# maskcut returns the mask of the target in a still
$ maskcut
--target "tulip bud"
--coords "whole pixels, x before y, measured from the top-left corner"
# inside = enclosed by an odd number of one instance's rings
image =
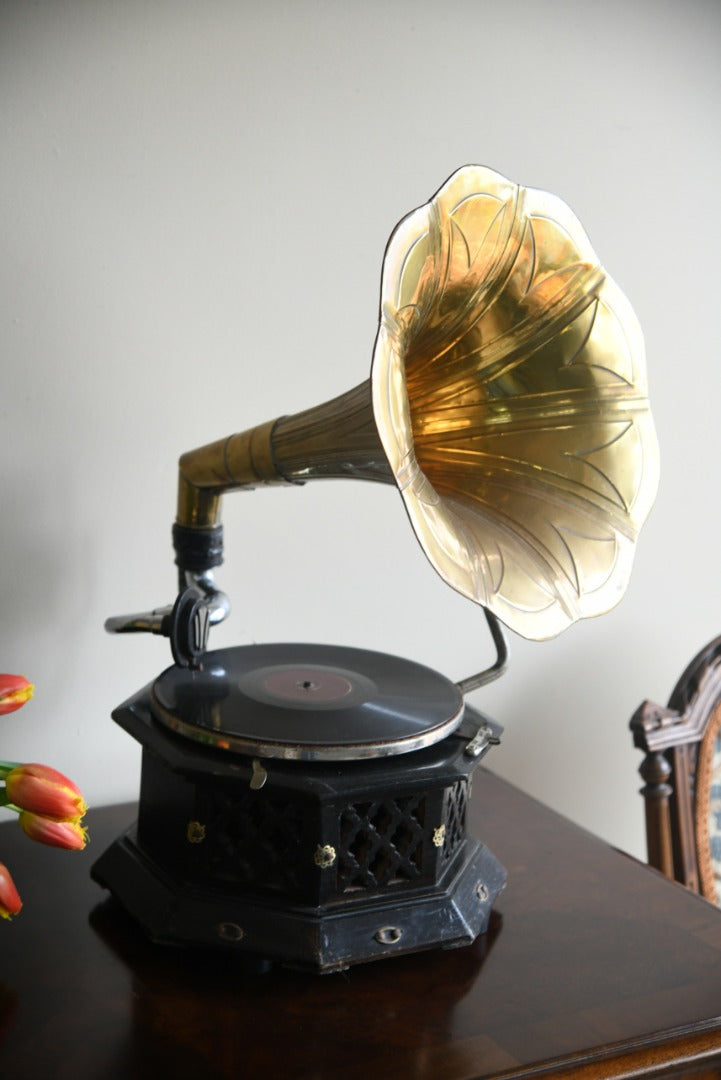
[[[8,801],[23,810],[36,814],[64,820],[81,818],[85,814],[87,807],[80,790],[75,783],[56,770],[44,765],[30,763],[16,766],[6,777],[6,796]]]
[[[33,696],[34,686],[22,675],[0,674],[0,715],[17,710]]]
[[[0,863],[0,917],[7,919],[19,913],[22,907],[22,903],[12,878],[4,864]]]
[[[32,839],[41,843],[70,850],[81,850],[85,847],[87,840],[87,829],[79,824],[79,820],[60,820],[24,811],[19,814],[19,823],[24,832]]]

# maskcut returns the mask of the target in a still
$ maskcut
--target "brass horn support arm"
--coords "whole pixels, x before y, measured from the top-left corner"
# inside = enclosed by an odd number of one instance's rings
[[[249,490],[260,485],[298,483],[317,478],[356,478],[394,484],[394,478],[384,452],[373,415],[370,379],[346,393],[312,409],[273,420],[183,454],[179,462],[178,505],[173,535],[182,588],[189,584],[203,587],[198,575],[208,575],[222,560],[221,496],[232,490]]]

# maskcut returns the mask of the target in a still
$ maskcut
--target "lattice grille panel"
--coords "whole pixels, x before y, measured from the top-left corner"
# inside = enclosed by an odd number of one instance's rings
[[[199,811],[199,819],[206,825],[206,835],[202,845],[206,871],[211,880],[253,889],[289,892],[297,891],[300,885],[297,864],[303,831],[303,813],[297,800],[280,797],[260,797],[256,792],[247,792],[239,797],[216,791],[202,800],[205,804]]]
[[[468,785],[466,780],[460,780],[446,790],[444,797],[444,811],[445,833],[443,847],[443,857],[447,860],[453,856],[464,840],[466,829],[466,815],[468,796]]]
[[[411,796],[352,804],[342,811],[340,818],[340,849],[338,863],[338,886],[340,891],[347,892],[365,889],[374,889],[416,880],[422,875],[425,833],[426,797],[422,794]]]

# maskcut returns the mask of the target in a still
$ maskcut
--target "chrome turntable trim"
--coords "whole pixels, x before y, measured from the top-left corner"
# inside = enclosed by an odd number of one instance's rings
[[[309,761],[351,761],[405,754],[433,745],[457,729],[464,717],[464,699],[457,685],[436,671],[414,662],[376,652],[335,646],[276,644],[261,646],[246,646],[207,653],[198,669],[172,667],[163,672],[152,687],[151,704],[154,717],[179,735],[215,748],[254,757]]]

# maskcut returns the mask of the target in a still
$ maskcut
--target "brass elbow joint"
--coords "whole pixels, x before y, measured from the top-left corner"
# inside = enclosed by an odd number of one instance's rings
[[[261,483],[282,482],[283,478],[275,466],[272,450],[272,432],[276,424],[275,420],[184,453],[179,461],[178,500],[176,521],[173,532],[176,562],[181,571],[204,572],[222,563],[221,496],[228,490],[251,489]]]
[[[190,528],[210,528],[220,523],[220,496],[226,491],[245,488],[250,489],[262,483],[282,482],[283,478],[275,465],[272,448],[272,434],[277,421],[273,420],[185,453],[179,459],[179,474],[177,523]]]

